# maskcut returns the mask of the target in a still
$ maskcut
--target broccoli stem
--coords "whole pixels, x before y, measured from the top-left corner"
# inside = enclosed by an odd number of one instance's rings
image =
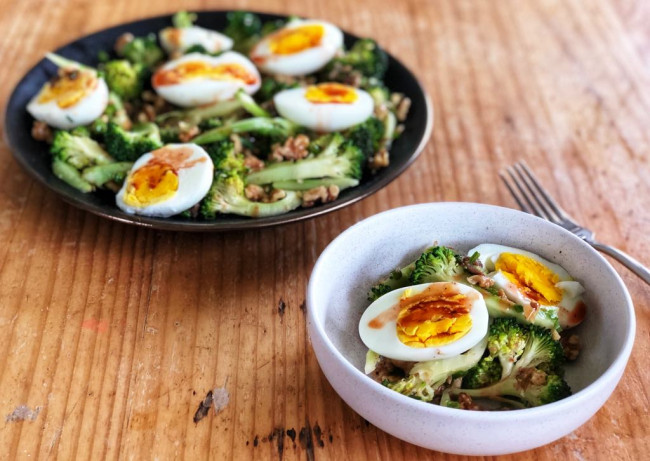
[[[294,162],[280,162],[268,165],[267,167],[259,171],[249,174],[246,179],[247,183],[261,185],[286,181],[312,179],[327,177],[344,177],[349,167],[349,161],[343,157],[318,157]]]
[[[156,117],[156,123],[160,123],[172,118],[176,118],[187,121],[193,124],[197,124],[205,120],[216,117],[222,117],[230,115],[241,108],[241,103],[234,99],[232,100],[221,101],[211,105],[202,106],[188,110],[182,110],[167,112]]]
[[[81,175],[84,180],[96,186],[100,187],[110,181],[113,181],[117,183],[121,183],[130,170],[133,165],[133,162],[117,162],[105,165],[98,165],[84,169]]]
[[[397,123],[397,119],[395,115],[392,111],[388,111],[385,118],[384,123],[384,132],[382,137],[381,144],[387,149],[389,149],[395,136],[395,132]]]
[[[258,105],[253,98],[242,89],[240,88],[235,95],[235,99],[240,103],[241,107],[255,117],[261,117],[270,118],[271,116],[268,112]]]
[[[88,193],[94,191],[94,186],[83,178],[77,169],[55,156],[52,163],[52,170],[55,176],[75,188],[84,193]]]
[[[329,186],[333,185],[337,186],[341,190],[357,186],[359,183],[358,179],[343,177],[341,178],[328,178],[316,179],[294,180],[290,180],[273,182],[272,184],[275,189],[300,191],[309,190],[321,186],[329,187]]]
[[[237,121],[231,124],[220,127],[207,131],[193,139],[193,143],[201,145],[216,142],[224,139],[233,133],[260,133],[265,135],[288,136],[292,135],[297,130],[298,126],[288,120],[278,117],[274,118],[254,117]]]

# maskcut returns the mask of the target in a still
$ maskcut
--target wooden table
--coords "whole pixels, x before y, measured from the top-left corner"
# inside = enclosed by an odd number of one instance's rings
[[[420,76],[437,111],[434,133],[421,158],[395,182],[369,199],[318,219],[260,231],[198,235],[152,231],[110,222],[68,206],[22,172],[4,143],[0,148],[0,435],[0,459],[176,459],[362,459],[458,459],[406,444],[368,424],[337,397],[319,369],[305,331],[305,289],[314,260],[331,240],[356,221],[390,208],[425,201],[469,201],[516,206],[497,179],[500,168],[524,158],[573,215],[598,232],[599,237],[650,264],[650,59],[649,4],[643,0],[433,1],[304,1],[287,8],[281,0],[225,2],[183,2],[185,9],[241,7],[324,18],[358,34],[374,37]],[[0,47],[0,106],[4,107],[15,83],[46,51],[104,27],[181,8],[171,2],[142,1],[0,0],[2,43]],[[636,345],[624,377],[608,403],[584,426],[555,444],[526,453],[531,459],[640,460],[650,451],[648,384],[650,290],[621,266],[614,263],[630,289],[639,319]],[[230,399],[219,414],[212,412],[195,425],[192,418],[208,390],[225,387]],[[24,404],[24,421],[11,421],[9,415]]]

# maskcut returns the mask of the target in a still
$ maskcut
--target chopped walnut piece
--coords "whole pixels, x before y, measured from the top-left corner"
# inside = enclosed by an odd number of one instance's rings
[[[546,372],[539,370],[535,368],[522,368],[517,372],[515,387],[522,390],[525,390],[532,385],[535,386],[544,385],[547,381],[548,376]]]
[[[134,40],[134,35],[130,33],[124,33],[118,37],[114,45],[114,49],[117,54],[121,55],[124,48],[127,44]]]
[[[465,393],[460,393],[458,396],[458,402],[460,406],[462,409],[471,410],[479,410],[479,406],[473,403],[471,396]]]
[[[53,133],[51,128],[44,122],[35,120],[33,123],[31,133],[32,136],[35,140],[40,141],[47,142],[48,144],[52,143],[53,139]]]
[[[410,98],[404,97],[397,106],[396,111],[396,116],[399,122],[406,120],[409,111],[412,103]]]
[[[480,286],[482,288],[489,288],[495,285],[495,281],[481,274],[477,274],[471,276],[467,278],[467,281],[472,284]]]
[[[564,350],[565,355],[567,360],[572,361],[576,360],[580,352],[581,347],[580,344],[579,336],[575,334],[571,334],[568,336],[562,336],[560,342]]]
[[[245,187],[244,193],[247,199],[258,202],[262,200],[265,194],[263,187],[254,184],[250,184]]]
[[[265,203],[272,203],[281,200],[286,197],[286,193],[284,190],[278,189],[272,189],[268,195],[264,198]]]
[[[272,147],[272,151],[270,155],[270,159],[277,161],[302,159],[308,155],[307,147],[309,146],[310,140],[306,135],[301,134],[294,137],[287,138],[283,145],[275,144]]]
[[[371,171],[376,171],[380,169],[388,166],[390,162],[388,150],[385,148],[380,148],[369,161],[368,165]]]
[[[336,199],[339,195],[340,191],[339,187],[335,185],[330,185],[329,187],[321,186],[314,188],[309,190],[304,193],[302,199],[303,200],[302,207],[310,207],[314,205],[319,200],[323,203],[327,203],[332,201]]]
[[[180,132],[178,136],[180,141],[184,143],[188,142],[199,134],[200,130],[197,126],[190,126]]]
[[[264,161],[263,161],[248,151],[246,150],[244,160],[244,165],[249,169],[254,172],[263,169],[265,165]]]

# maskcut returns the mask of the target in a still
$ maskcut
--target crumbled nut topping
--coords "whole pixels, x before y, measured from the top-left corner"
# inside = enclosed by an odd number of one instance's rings
[[[390,162],[389,151],[385,148],[381,148],[374,154],[372,158],[369,159],[368,165],[371,171],[376,171],[380,169],[388,166]]]
[[[307,148],[310,142],[309,137],[303,134],[301,134],[294,137],[287,138],[283,145],[275,144],[272,147],[272,151],[270,155],[270,159],[275,161],[292,160],[296,160],[301,159],[307,156],[308,152]]]
[[[318,201],[325,203],[331,202],[337,198],[340,192],[339,186],[334,185],[330,185],[329,187],[321,186],[314,188],[309,190],[304,193],[302,199],[303,200],[302,207],[311,207]]]
[[[53,133],[51,128],[44,122],[35,120],[32,126],[31,134],[34,139],[38,141],[43,141],[48,143],[52,143],[53,139]]]

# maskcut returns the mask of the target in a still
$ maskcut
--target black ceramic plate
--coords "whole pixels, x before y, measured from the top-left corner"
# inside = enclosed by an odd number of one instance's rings
[[[7,107],[5,131],[8,143],[16,159],[28,173],[66,201],[80,208],[113,220],[158,229],[188,231],[218,231],[264,227],[297,221],[317,216],[343,207],[369,196],[394,180],[419,154],[430,136],[433,115],[428,99],[421,86],[413,74],[396,59],[390,55],[389,68],[384,81],[391,90],[403,92],[413,101],[403,134],[394,143],[390,151],[391,161],[390,166],[378,172],[375,176],[364,179],[358,187],[346,190],[333,202],[308,208],[300,209],[279,216],[256,219],[223,214],[212,221],[197,221],[175,217],[169,218],[152,218],[135,216],[124,213],[115,205],[114,194],[106,191],[84,194],[69,186],[53,175],[47,146],[31,138],[32,117],[26,112],[26,105],[42,86],[56,71],[55,66],[43,58],[23,77],[14,90]],[[57,49],[56,53],[86,64],[96,65],[98,51],[111,50],[117,37],[126,32],[139,36],[157,32],[171,24],[171,16],[160,16],[117,26],[89,35]],[[221,31],[226,26],[226,11],[207,11],[198,13],[198,25]],[[345,34],[346,45],[350,45],[358,38],[350,34]],[[275,15],[260,14],[263,21],[281,18]]]

